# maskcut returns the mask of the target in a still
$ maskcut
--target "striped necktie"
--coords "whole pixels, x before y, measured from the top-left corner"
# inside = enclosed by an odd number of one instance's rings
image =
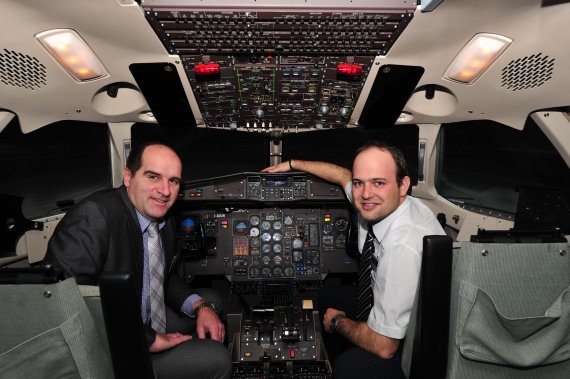
[[[165,333],[166,329],[166,321],[164,297],[163,285],[164,277],[164,256],[158,230],[158,223],[153,222],[147,227],[148,239],[149,269],[150,277],[150,298],[151,320],[151,327],[158,333]]]
[[[364,244],[361,259],[359,265],[359,272],[358,291],[357,304],[356,321],[367,321],[373,302],[373,292],[371,284],[372,257],[374,253],[374,235],[372,229],[372,225],[368,223],[368,232]]]

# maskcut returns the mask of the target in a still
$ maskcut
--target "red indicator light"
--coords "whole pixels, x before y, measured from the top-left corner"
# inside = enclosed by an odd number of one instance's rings
[[[220,65],[217,63],[207,63],[203,64],[196,64],[194,67],[195,74],[198,76],[205,76],[216,75],[220,73]]]
[[[351,76],[358,76],[362,74],[362,68],[361,66],[357,64],[352,64],[342,63],[337,65],[337,74]]]

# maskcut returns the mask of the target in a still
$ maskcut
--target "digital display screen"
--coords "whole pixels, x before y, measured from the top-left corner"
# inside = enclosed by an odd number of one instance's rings
[[[181,230],[182,232],[187,234],[196,232],[197,227],[198,229],[199,221],[199,217],[197,216],[188,216],[184,217],[181,223]]]
[[[237,221],[234,221],[234,233],[238,235],[243,235],[247,233],[249,229],[248,230],[248,226],[247,222],[239,220],[235,220]]]
[[[287,178],[285,177],[269,177],[265,179],[265,184],[268,186],[283,186],[287,184]]]

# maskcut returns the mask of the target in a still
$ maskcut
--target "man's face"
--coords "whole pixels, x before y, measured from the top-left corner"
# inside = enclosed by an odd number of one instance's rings
[[[127,189],[128,195],[135,208],[145,217],[150,220],[157,220],[163,218],[177,198],[180,187],[182,163],[176,154],[166,146],[160,145],[150,145],[144,151],[142,157],[142,163],[140,169],[133,175],[128,168],[124,168],[124,183]]]
[[[353,198],[354,204],[361,217],[366,221],[374,223],[379,221],[385,218],[393,212],[404,200],[409,186],[410,180],[407,176],[402,180],[402,184],[399,188],[396,177],[396,164],[390,153],[373,147],[361,152],[355,159],[353,165]]]

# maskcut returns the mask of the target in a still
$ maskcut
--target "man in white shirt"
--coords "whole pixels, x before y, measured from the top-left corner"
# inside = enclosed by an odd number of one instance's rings
[[[424,235],[445,234],[432,211],[415,198],[407,195],[410,183],[405,160],[400,150],[378,141],[372,141],[360,148],[355,155],[352,173],[347,169],[327,162],[291,160],[262,170],[271,173],[293,170],[304,171],[344,187],[347,196],[359,214],[359,250],[361,254],[369,231],[374,248],[371,254],[370,275],[373,297],[363,317],[359,316],[358,292],[356,288],[323,288],[319,296],[319,308],[323,313],[323,327],[328,334],[325,343],[333,364],[333,374],[335,378],[405,378],[401,369],[401,342],[405,338],[411,310],[419,278]]]

